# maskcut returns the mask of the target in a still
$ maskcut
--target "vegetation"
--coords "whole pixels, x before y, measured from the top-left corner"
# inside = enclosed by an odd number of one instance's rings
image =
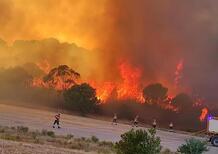
[[[148,87],[145,87],[143,91],[143,95],[145,99],[146,103],[152,104],[155,103],[159,103],[159,101],[164,101],[167,97],[168,88],[164,87],[162,84],[158,83],[154,84],[153,84],[146,86]]]
[[[207,151],[208,151],[207,144],[207,142],[206,141],[202,141],[192,138],[187,140],[186,139],[186,144],[184,144],[178,148],[178,152],[182,153],[183,154],[201,154]]]
[[[118,154],[156,154],[160,153],[161,149],[160,142],[160,138],[155,136],[156,132],[155,129],[149,129],[148,131],[142,130],[133,130],[133,129],[128,132],[121,135],[121,139],[120,141],[116,143],[115,147],[117,151]]]
[[[177,152],[173,152],[168,149],[166,149],[162,151],[161,154],[180,154]]]
[[[178,107],[183,110],[183,108],[186,112],[188,108],[189,109],[192,109],[192,107],[194,103],[193,99],[188,95],[184,93],[182,93],[178,94],[175,98],[172,99],[174,100],[172,100],[174,104]]]
[[[85,83],[84,83],[80,85],[76,85],[72,87],[64,92],[64,97],[65,101],[71,109],[78,111],[83,115],[85,115],[93,111],[97,108],[97,106],[99,103],[99,101],[96,96],[96,92],[94,88],[92,88],[89,84]]]
[[[80,78],[80,74],[76,72],[72,69],[66,65],[61,65],[57,67],[52,69],[48,74],[44,76],[43,81],[48,84],[51,88],[56,88],[54,87],[60,86],[58,82],[57,81],[57,80],[61,80],[62,85],[61,86],[63,87],[59,87],[59,90],[65,89],[69,87],[69,86],[73,84],[73,85],[77,84],[77,80]]]
[[[72,135],[70,134],[65,136],[57,135],[52,131],[47,130],[37,131],[31,131],[26,127],[21,126],[17,127],[4,127],[0,126],[0,139],[8,140],[13,141],[20,141],[29,143],[42,144],[51,145],[55,147],[57,147],[69,149],[82,150],[86,152],[92,152],[102,154],[115,154],[113,142],[100,141],[97,137],[92,136],[91,138],[76,138]]]
[[[49,131],[44,129],[43,131],[42,129],[42,134],[45,136],[55,137],[55,133],[53,131]]]

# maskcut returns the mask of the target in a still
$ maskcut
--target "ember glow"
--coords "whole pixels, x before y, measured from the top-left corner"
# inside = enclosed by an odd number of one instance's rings
[[[207,115],[208,115],[208,109],[207,108],[203,108],[201,114],[199,118],[200,121],[204,121],[205,120]]]

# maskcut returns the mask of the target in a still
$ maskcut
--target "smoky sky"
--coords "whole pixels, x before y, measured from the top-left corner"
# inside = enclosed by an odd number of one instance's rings
[[[218,76],[218,66],[217,68],[218,58],[217,44],[218,38],[218,22],[217,18],[218,12],[216,8],[218,2],[214,0],[205,1],[201,0],[182,1],[168,0],[163,1],[157,0],[150,1],[144,0],[136,0],[132,1],[118,0],[116,2],[112,2],[109,14],[116,17],[116,22],[113,23],[114,33],[111,34],[111,38],[108,44],[112,44],[112,50],[116,51],[120,51],[118,57],[127,57],[134,65],[143,68],[144,78],[149,80],[160,80],[164,78],[172,82],[176,64],[182,59],[184,62],[184,68],[181,82],[182,86],[187,86],[195,93],[205,98],[207,102],[211,102],[215,103],[218,98],[216,91],[218,84],[217,78]]]
[[[91,51],[72,50],[62,44],[60,51],[67,50],[61,54],[57,54],[57,46],[50,49],[42,47],[38,56],[37,51],[34,49],[34,57],[48,57],[49,53],[54,53],[54,57],[49,59],[56,62],[54,64],[62,63],[66,61],[74,66],[78,66],[82,67],[82,72],[101,72],[101,78],[114,80],[119,74],[116,66],[120,61],[124,60],[141,69],[143,74],[142,78],[146,83],[166,81],[173,84],[175,76],[174,73],[177,65],[180,60],[184,60],[184,69],[182,73],[182,78],[180,82],[180,87],[187,87],[197,94],[205,98],[207,102],[215,104],[218,99],[216,92],[218,84],[218,53],[217,49],[218,35],[218,12],[217,8],[218,2],[215,0],[116,0],[103,0],[105,1],[93,0],[92,2],[81,0],[82,1],[75,0],[62,2],[47,0],[43,1],[39,0],[28,1],[24,0],[0,0],[0,5],[1,11],[0,20],[2,32],[0,36],[5,41],[13,41],[17,39],[23,40],[44,39],[52,37],[67,42],[74,43],[85,48],[93,47],[95,51]],[[18,58],[14,56],[12,61],[21,57],[30,57],[31,53],[36,46],[32,46],[27,53],[26,49],[19,52],[15,46],[13,46],[13,51],[15,47]],[[8,54],[2,54],[6,49],[1,49],[1,59],[11,58]],[[73,51],[76,56],[74,59],[69,58]],[[81,57],[85,57],[85,66],[80,59]],[[90,65],[95,65],[94,69],[90,70]],[[87,57],[85,53],[89,53]]]

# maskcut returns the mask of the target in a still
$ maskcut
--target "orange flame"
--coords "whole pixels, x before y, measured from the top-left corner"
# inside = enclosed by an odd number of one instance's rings
[[[93,81],[89,81],[88,83],[93,87],[96,89],[96,94],[98,98],[99,99],[104,103],[105,101],[109,99],[109,98],[112,94],[113,90],[114,90],[116,85],[114,83],[110,82],[105,82],[101,84],[97,84],[97,83]]]
[[[142,103],[144,102],[144,99],[142,93],[142,86],[140,85],[141,71],[139,68],[135,68],[128,64],[129,63],[124,62],[120,64],[119,68],[121,77],[123,81],[119,85],[118,83],[117,90],[118,99],[134,99]]]
[[[128,99],[135,100],[140,103],[145,103],[145,101],[143,95],[143,81],[141,81],[142,75],[142,73],[140,69],[136,67],[134,67],[127,62],[123,60],[118,66],[120,77],[121,80],[117,81],[98,82],[93,80],[91,81],[80,81],[82,82],[86,82],[96,89],[96,93],[97,97],[101,100],[102,103],[104,103],[111,98],[113,99],[120,100],[126,100]],[[75,82],[65,82],[68,81],[77,81],[74,76],[69,76],[60,77],[55,75],[53,80],[48,82],[45,82],[41,79],[34,79],[32,83],[32,86],[37,87],[52,88],[56,90],[61,91],[67,89],[68,89],[74,85],[75,85]],[[165,102],[160,102],[158,105],[162,108],[167,110],[178,111],[178,108],[173,105],[172,100],[174,96],[168,96],[168,97]],[[40,66],[42,70],[46,70],[46,72],[49,65],[46,61],[44,61],[46,65],[37,65]],[[182,63],[179,63],[181,64],[177,66],[178,71],[182,69]]]
[[[200,121],[204,121],[208,113],[208,109],[206,107],[202,109],[200,117],[199,116]]]
[[[126,62],[121,62],[119,66],[120,77],[122,80],[118,82],[118,81],[113,82],[111,81],[100,83],[99,83],[92,81],[87,82],[96,89],[96,91],[98,98],[102,100],[103,102],[107,101],[110,97],[117,98],[115,99],[121,100],[130,99],[135,100],[143,104],[144,100],[142,93],[142,86],[140,86],[141,70],[138,68],[133,67],[129,64]]]

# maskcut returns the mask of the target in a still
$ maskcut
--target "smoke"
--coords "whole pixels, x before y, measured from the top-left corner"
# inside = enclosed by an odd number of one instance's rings
[[[132,65],[140,69],[142,73],[142,80],[147,84],[151,82],[161,82],[167,86],[174,84],[174,73],[178,63],[182,58],[184,63],[183,76],[180,80],[182,88],[179,90],[190,89],[194,93],[204,98],[208,103],[215,104],[218,98],[215,92],[218,85],[217,79],[218,75],[217,66],[217,32],[218,22],[217,18],[218,12],[216,8],[218,2],[214,0],[194,0],[190,1],[186,0],[181,1],[169,0],[136,0],[132,1],[122,0],[110,1],[112,0],[94,0],[90,1],[84,0],[67,0],[63,1],[55,0],[0,0],[0,26],[1,32],[0,37],[8,43],[0,42],[0,66],[11,66],[22,65],[29,62],[37,63],[41,61],[48,60],[52,67],[62,64],[66,64],[79,72],[82,76],[87,78],[91,77],[103,80],[118,80],[119,76],[117,65],[122,61],[127,61]],[[52,37],[58,40],[52,39],[43,39]],[[42,40],[40,41],[28,41],[30,40]],[[15,41],[17,40],[27,40],[25,41]]]
[[[86,0],[66,0],[62,1],[58,0],[31,0],[33,1],[25,0],[0,0],[0,20],[1,38],[9,42],[12,42],[16,40],[21,40],[42,39],[50,37],[56,38],[63,42],[75,42],[81,46],[87,46],[91,48],[96,44],[96,39],[90,39],[96,37],[96,31],[103,31],[101,27],[102,18],[101,18],[104,11],[105,0],[95,0],[91,2],[87,2]]]
[[[144,79],[147,81],[166,81],[172,83],[173,81],[173,72],[175,72],[177,63],[182,59],[184,60],[184,68],[183,77],[180,82],[185,89],[191,89],[192,93],[196,93],[204,98],[209,103],[213,103],[218,100],[215,90],[218,84],[217,79],[218,75],[217,68],[217,37],[216,39],[218,22],[216,18],[218,12],[215,6],[216,6],[218,2],[212,0],[206,1],[201,0],[185,1],[179,1],[169,0],[165,1],[155,0],[154,1],[142,0],[129,1],[123,0],[119,0],[111,2],[110,9],[108,14],[114,17],[113,26],[113,33],[111,33],[105,48],[108,47],[120,57],[127,59],[132,63],[142,69],[144,73]]]
[[[0,67],[9,68],[9,67],[22,66],[30,71],[32,70],[28,68],[31,63],[36,64],[40,67],[40,65],[50,65],[48,66],[44,66],[48,71],[52,68],[57,66],[61,64],[65,64],[73,68],[82,74],[84,79],[88,78],[92,78],[98,76],[101,72],[101,67],[95,63],[90,64],[91,61],[98,61],[95,59],[99,59],[98,52],[88,50],[84,48],[78,46],[72,43],[60,43],[58,40],[50,38],[50,39],[39,40],[25,41],[16,41],[9,47],[5,42],[0,43]],[[38,76],[39,74],[31,72],[31,76],[32,75]]]

